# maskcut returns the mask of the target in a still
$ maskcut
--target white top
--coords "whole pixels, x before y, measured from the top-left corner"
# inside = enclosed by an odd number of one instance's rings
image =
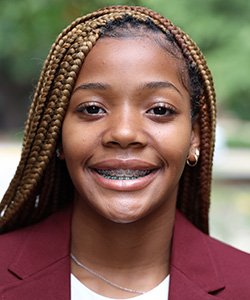
[[[87,300],[121,300],[119,299],[109,298],[101,295],[94,292],[88,288],[83,284],[72,274],[71,275],[71,300],[78,300],[82,299]],[[130,298],[124,299],[125,300],[156,300],[154,299],[161,300],[168,300],[169,286],[169,282],[170,276],[168,275],[160,284],[145,294]]]

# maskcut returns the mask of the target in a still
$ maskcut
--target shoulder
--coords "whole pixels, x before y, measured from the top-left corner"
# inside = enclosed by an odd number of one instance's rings
[[[10,265],[16,254],[21,247],[23,243],[27,240],[27,237],[31,234],[34,229],[34,226],[29,226],[29,227],[18,230],[4,234],[0,235],[0,283],[1,285],[5,283],[11,282],[14,279],[12,274],[8,271]]]
[[[250,299],[250,254],[246,253],[217,240],[211,237],[204,235],[204,240],[206,240],[210,254],[214,263],[217,267],[216,268],[220,274],[224,281],[226,286],[225,292],[227,292],[229,298],[229,295],[235,299],[237,293],[237,299]]]
[[[37,225],[33,225],[20,229],[8,233],[2,234],[0,236],[0,250],[1,248],[0,255],[0,261],[5,261],[6,257],[11,257],[18,248],[27,238],[32,232],[35,228],[39,226],[39,224],[35,224]]]
[[[222,242],[218,241],[218,240],[204,234],[203,238],[208,244],[211,251],[211,255],[215,257],[218,264],[223,272],[225,277],[229,278],[231,277],[238,280],[238,279],[247,278],[249,284],[250,280],[250,254],[244,252]]]
[[[228,299],[236,299],[236,295],[238,299],[250,299],[250,284],[249,286],[250,278],[250,254],[237,249],[218,240],[212,237],[203,234],[203,238],[207,244],[211,257],[216,269],[220,275],[225,284],[225,288],[224,293],[227,295]]]
[[[214,256],[218,258],[220,262],[224,265],[229,268],[233,265],[238,265],[243,267],[247,264],[250,264],[250,254],[246,253],[216,239],[202,232],[192,224],[181,214],[177,212],[176,220],[177,230],[175,230],[178,236],[178,239],[187,240],[193,247],[191,249],[193,252],[195,247],[199,251],[201,251],[200,247],[204,247],[206,251],[207,250],[209,255],[212,257]]]
[[[68,251],[68,241],[70,234],[70,221],[71,211],[70,207],[66,207],[54,213],[45,219],[33,225],[4,234],[0,235],[0,285],[17,280],[15,279],[27,276],[23,274],[29,274],[30,270],[35,268],[42,269],[42,264],[47,264],[52,263],[52,260],[56,261],[60,257],[64,257]],[[46,261],[48,256],[51,260],[50,262]]]
[[[213,238],[202,232],[187,220],[184,216],[177,212],[173,237],[172,247],[171,262],[172,266],[181,274],[183,274],[198,286],[212,294],[216,293],[222,297],[221,299],[250,299],[250,254],[243,252]]]

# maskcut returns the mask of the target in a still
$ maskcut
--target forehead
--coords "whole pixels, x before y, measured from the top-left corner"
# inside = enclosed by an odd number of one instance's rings
[[[174,86],[175,90],[179,91],[182,96],[188,100],[190,99],[190,95],[189,91],[185,86],[180,76],[181,72],[181,66],[182,62],[177,58],[167,52],[161,47],[148,39],[135,38],[123,39],[104,38],[106,39],[100,39],[86,57],[77,79],[74,90],[78,89],[81,86],[95,87],[106,86],[105,90],[110,92],[114,95],[125,98],[137,93],[144,92],[146,87],[150,83],[163,83]]]
[[[101,70],[106,69],[108,74],[112,74],[115,72],[127,73],[129,72],[135,76],[137,75],[143,79],[153,75],[155,73],[159,72],[171,74],[177,77],[177,78],[187,91],[189,91],[188,76],[185,60],[181,52],[168,41],[164,39],[164,35],[156,33],[154,38],[147,36],[137,36],[122,38],[113,38],[107,37],[99,39],[96,44],[87,56],[84,62],[80,74],[82,78],[82,74],[91,81],[90,77],[94,75],[96,77],[103,74]]]

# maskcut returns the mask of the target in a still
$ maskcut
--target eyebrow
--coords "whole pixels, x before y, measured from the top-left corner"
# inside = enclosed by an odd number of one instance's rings
[[[105,83],[98,82],[96,83],[90,83],[82,84],[76,88],[73,92],[74,93],[79,90],[95,90],[104,91],[112,88],[111,87],[109,84]]]
[[[181,96],[183,96],[179,89],[174,85],[171,83],[167,81],[153,81],[155,82],[150,82],[143,84],[139,87],[139,90],[154,90],[162,88],[172,88],[178,92]],[[73,92],[74,93],[79,90],[95,90],[104,91],[109,90],[112,88],[110,84],[106,83],[98,82],[94,83],[90,83],[82,84],[76,88]]]
[[[172,88],[178,92],[181,96],[183,96],[179,89],[174,85],[171,83],[167,81],[157,81],[153,82],[149,82],[145,84],[144,83],[141,87],[142,90],[153,90],[163,88]]]

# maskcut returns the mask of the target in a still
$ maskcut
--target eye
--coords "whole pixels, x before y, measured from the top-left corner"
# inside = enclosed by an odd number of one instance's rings
[[[76,111],[80,113],[83,113],[87,115],[98,115],[107,113],[105,111],[105,110],[96,104],[94,103],[85,103],[87,104],[83,104],[77,107]]]
[[[171,116],[175,114],[176,114],[176,112],[175,108],[169,105],[163,104],[158,104],[158,105],[154,107],[147,111],[147,113],[155,116]]]

